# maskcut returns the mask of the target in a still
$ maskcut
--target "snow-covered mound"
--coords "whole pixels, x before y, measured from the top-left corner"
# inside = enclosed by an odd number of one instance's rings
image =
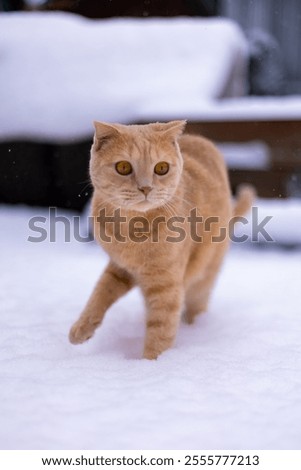
[[[0,413],[1,417],[0,440],[3,449],[300,449],[301,330],[300,309],[301,251],[255,249],[246,244],[234,246],[228,255],[212,298],[208,313],[201,316],[193,326],[181,325],[174,348],[165,353],[156,361],[139,360],[144,336],[144,305],[140,294],[136,289],[110,309],[102,326],[87,344],[75,347],[68,343],[67,336],[70,325],[78,315],[106,261],[106,255],[93,243],[63,242],[62,234],[63,222],[56,222],[59,233],[55,242],[29,243],[28,236],[38,236],[27,225],[33,216],[46,217],[45,225],[41,218],[38,226],[48,229],[48,214],[46,210],[2,206],[0,210],[1,220],[0,241],[1,259],[0,282]],[[73,213],[63,213],[71,220]]]
[[[170,19],[129,19],[89,20],[69,13],[31,13],[20,12],[0,15],[0,63],[1,67],[0,84],[1,95],[0,118],[0,139],[27,137],[32,139],[53,140],[79,139],[91,135],[93,119],[121,122],[131,122],[146,116],[143,109],[166,111],[182,103],[192,103],[201,109],[206,101],[224,96],[238,96],[246,92],[247,43],[239,27],[229,19],[180,18]]]

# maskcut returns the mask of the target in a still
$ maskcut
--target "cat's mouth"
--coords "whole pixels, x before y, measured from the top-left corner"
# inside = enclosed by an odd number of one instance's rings
[[[148,200],[147,195],[144,199],[137,201],[132,201],[130,205],[132,208],[138,210],[143,211],[147,209],[149,209],[154,206],[154,204],[149,198]]]
[[[166,204],[170,197],[170,195],[165,191],[153,191],[146,194],[138,194],[127,190],[119,195],[119,205],[129,210],[136,210],[140,212],[143,212],[160,207]]]
[[[136,210],[140,212],[144,212],[151,209],[154,209],[163,205],[164,205],[166,201],[162,199],[148,199],[146,196],[145,199],[138,201],[132,201],[129,205],[127,202],[126,206],[132,209]]]

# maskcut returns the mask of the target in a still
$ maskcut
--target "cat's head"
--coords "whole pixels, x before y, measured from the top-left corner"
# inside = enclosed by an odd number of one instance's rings
[[[184,162],[176,139],[182,134],[186,121],[173,121],[168,123],[158,123],[143,125],[133,125],[127,126],[119,124],[111,124],[95,122],[95,132],[93,145],[91,150],[90,173],[95,191],[99,193],[103,199],[116,206],[141,211],[145,211],[166,204],[172,197],[179,183]]]

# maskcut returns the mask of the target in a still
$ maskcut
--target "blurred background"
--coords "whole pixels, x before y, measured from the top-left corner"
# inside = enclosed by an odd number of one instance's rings
[[[91,196],[91,188],[88,182],[88,162],[93,130],[92,119],[130,123],[183,118],[188,119],[188,131],[202,134],[218,142],[226,156],[233,192],[241,181],[254,183],[260,196],[266,198],[301,197],[301,4],[296,0],[169,0],[151,0],[137,1],[105,0],[101,2],[74,0],[49,1],[35,0],[0,0],[1,37],[0,58],[2,71],[0,81],[1,104],[0,119],[0,202],[47,206],[52,205],[81,211]]]

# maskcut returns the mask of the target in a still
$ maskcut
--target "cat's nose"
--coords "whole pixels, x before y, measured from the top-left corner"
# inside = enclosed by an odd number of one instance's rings
[[[146,197],[149,194],[152,189],[152,187],[150,186],[141,186],[143,187],[138,187],[139,191],[141,191]]]

